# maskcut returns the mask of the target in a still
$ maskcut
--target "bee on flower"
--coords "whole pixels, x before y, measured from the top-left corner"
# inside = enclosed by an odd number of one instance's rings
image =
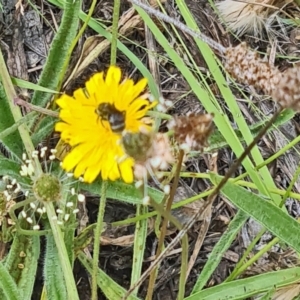
[[[122,76],[120,68],[111,65],[106,74],[103,72],[94,74],[85,84],[85,88],[81,88],[75,91],[72,96],[64,95],[59,98],[57,102],[61,109],[59,115],[61,120],[55,125],[55,130],[61,133],[61,139],[71,146],[71,151],[63,158],[62,168],[68,172],[72,172],[75,178],[83,177],[84,182],[91,183],[99,176],[104,180],[109,180],[113,181],[121,179],[126,183],[132,183],[134,179],[145,182],[149,174],[159,186],[157,179],[159,170],[166,170],[175,161],[167,133],[156,132],[153,127],[153,119],[145,114],[157,104],[160,111],[170,106],[170,101],[154,101],[146,90],[147,81],[145,78],[135,83],[129,77],[121,81]],[[191,148],[200,148],[205,145],[205,141],[211,130],[212,116],[208,115],[197,120],[197,116],[191,115],[184,118],[175,118],[175,123],[171,126],[175,131],[175,138],[178,138]]]
[[[68,172],[73,171],[74,177],[78,178],[82,175],[85,182],[90,183],[94,181],[100,174],[102,179],[114,181],[121,178],[125,183],[132,183],[134,178],[133,173],[134,159],[126,154],[122,145],[122,136],[127,133],[134,134],[143,131],[148,132],[152,132],[152,124],[149,124],[148,117],[145,117],[147,111],[154,107],[157,103],[156,101],[150,102],[148,91],[145,91],[147,84],[147,80],[143,78],[135,84],[132,79],[126,78],[121,81],[122,75],[120,68],[114,66],[110,66],[106,74],[103,72],[94,74],[89,81],[87,81],[84,89],[82,88],[75,91],[72,97],[65,94],[58,99],[57,102],[61,109],[59,116],[61,121],[56,124],[55,130],[61,133],[61,138],[71,146],[71,150],[62,161],[62,168]]]

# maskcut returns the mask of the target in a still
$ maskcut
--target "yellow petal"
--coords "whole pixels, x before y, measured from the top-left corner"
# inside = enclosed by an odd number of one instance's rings
[[[110,66],[107,72],[107,74],[105,80],[106,84],[108,85],[112,85],[119,84],[121,79],[121,69],[115,66]]]

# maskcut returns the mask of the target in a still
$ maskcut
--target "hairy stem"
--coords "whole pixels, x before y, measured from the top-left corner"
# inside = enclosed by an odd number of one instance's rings
[[[93,258],[93,262],[92,283],[92,300],[97,300],[97,277],[98,267],[100,248],[100,238],[103,228],[103,219],[105,210],[106,200],[106,192],[108,184],[107,181],[102,181],[101,194],[101,196],[99,208],[98,212],[97,223],[95,231],[94,241]]]

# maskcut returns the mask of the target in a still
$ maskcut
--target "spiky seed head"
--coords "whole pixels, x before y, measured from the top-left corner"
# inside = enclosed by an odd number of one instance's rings
[[[239,35],[246,33],[251,33],[255,36],[259,37],[263,35],[263,30],[268,17],[275,11],[276,11],[276,7],[281,8],[285,3],[285,1],[263,0],[258,0],[248,1],[252,3],[247,3],[247,1],[223,0],[215,4],[218,9],[222,20],[227,24],[228,28],[234,31]]]
[[[42,174],[35,182],[33,186],[33,190],[34,194],[39,201],[44,202],[54,202],[59,200],[60,196],[61,189],[61,185],[59,181],[56,177],[51,174]]]

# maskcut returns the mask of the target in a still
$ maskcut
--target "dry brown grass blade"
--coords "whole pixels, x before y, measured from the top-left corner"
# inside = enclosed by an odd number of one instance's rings
[[[66,81],[63,88],[65,88],[71,80],[76,78],[88,65],[102,53],[107,50],[110,45],[110,41],[106,40],[101,40],[103,39],[100,35],[96,35],[88,38],[85,42],[78,61],[72,72]],[[127,25],[127,27],[123,27],[127,30],[130,28],[127,23],[131,20],[131,18],[134,14],[134,9],[130,9],[121,17],[119,21],[118,28]],[[122,34],[125,35],[126,31]],[[121,34],[121,29],[120,32]]]
[[[191,256],[188,265],[188,269],[186,275],[186,282],[191,271],[199,254],[200,250],[202,246],[208,230],[209,226],[211,222],[212,210],[212,204],[214,201],[214,199],[204,212],[202,216],[201,216],[203,221],[200,228],[192,255]],[[215,173],[218,171],[217,167],[218,153],[213,153],[209,161],[209,170]],[[214,198],[215,199],[216,195]]]
[[[272,298],[272,300],[287,300],[298,299],[297,296],[299,296],[300,292],[300,285],[299,283],[295,283],[291,285],[290,285],[276,291]]]
[[[75,79],[100,55],[109,48],[111,42],[108,40],[102,40],[102,38],[99,34],[88,38],[85,42],[79,59],[77,63],[72,72],[64,84],[64,88],[69,84],[71,80]],[[134,29],[141,24],[142,20],[139,15],[134,16],[135,12],[135,8],[131,8],[123,14],[120,19],[118,24],[119,32],[119,36],[125,36],[129,35],[132,31]],[[152,1],[153,7],[157,7],[157,1]],[[162,4],[166,0],[161,0]],[[110,32],[110,27],[106,29]]]
[[[186,283],[188,278],[188,277],[194,265],[204,241],[211,221],[212,210],[211,210],[213,201],[210,204],[204,212],[202,216],[203,217],[203,221],[201,225],[200,229],[198,233],[197,240],[194,247],[193,252],[189,260],[187,273],[186,274]]]
[[[159,88],[160,94],[161,96],[161,90],[160,77],[159,73],[158,62],[156,58],[152,53],[157,53],[156,42],[156,41],[150,29],[145,25],[145,29],[146,45],[148,50],[148,62],[150,71],[156,83],[158,88]]]

